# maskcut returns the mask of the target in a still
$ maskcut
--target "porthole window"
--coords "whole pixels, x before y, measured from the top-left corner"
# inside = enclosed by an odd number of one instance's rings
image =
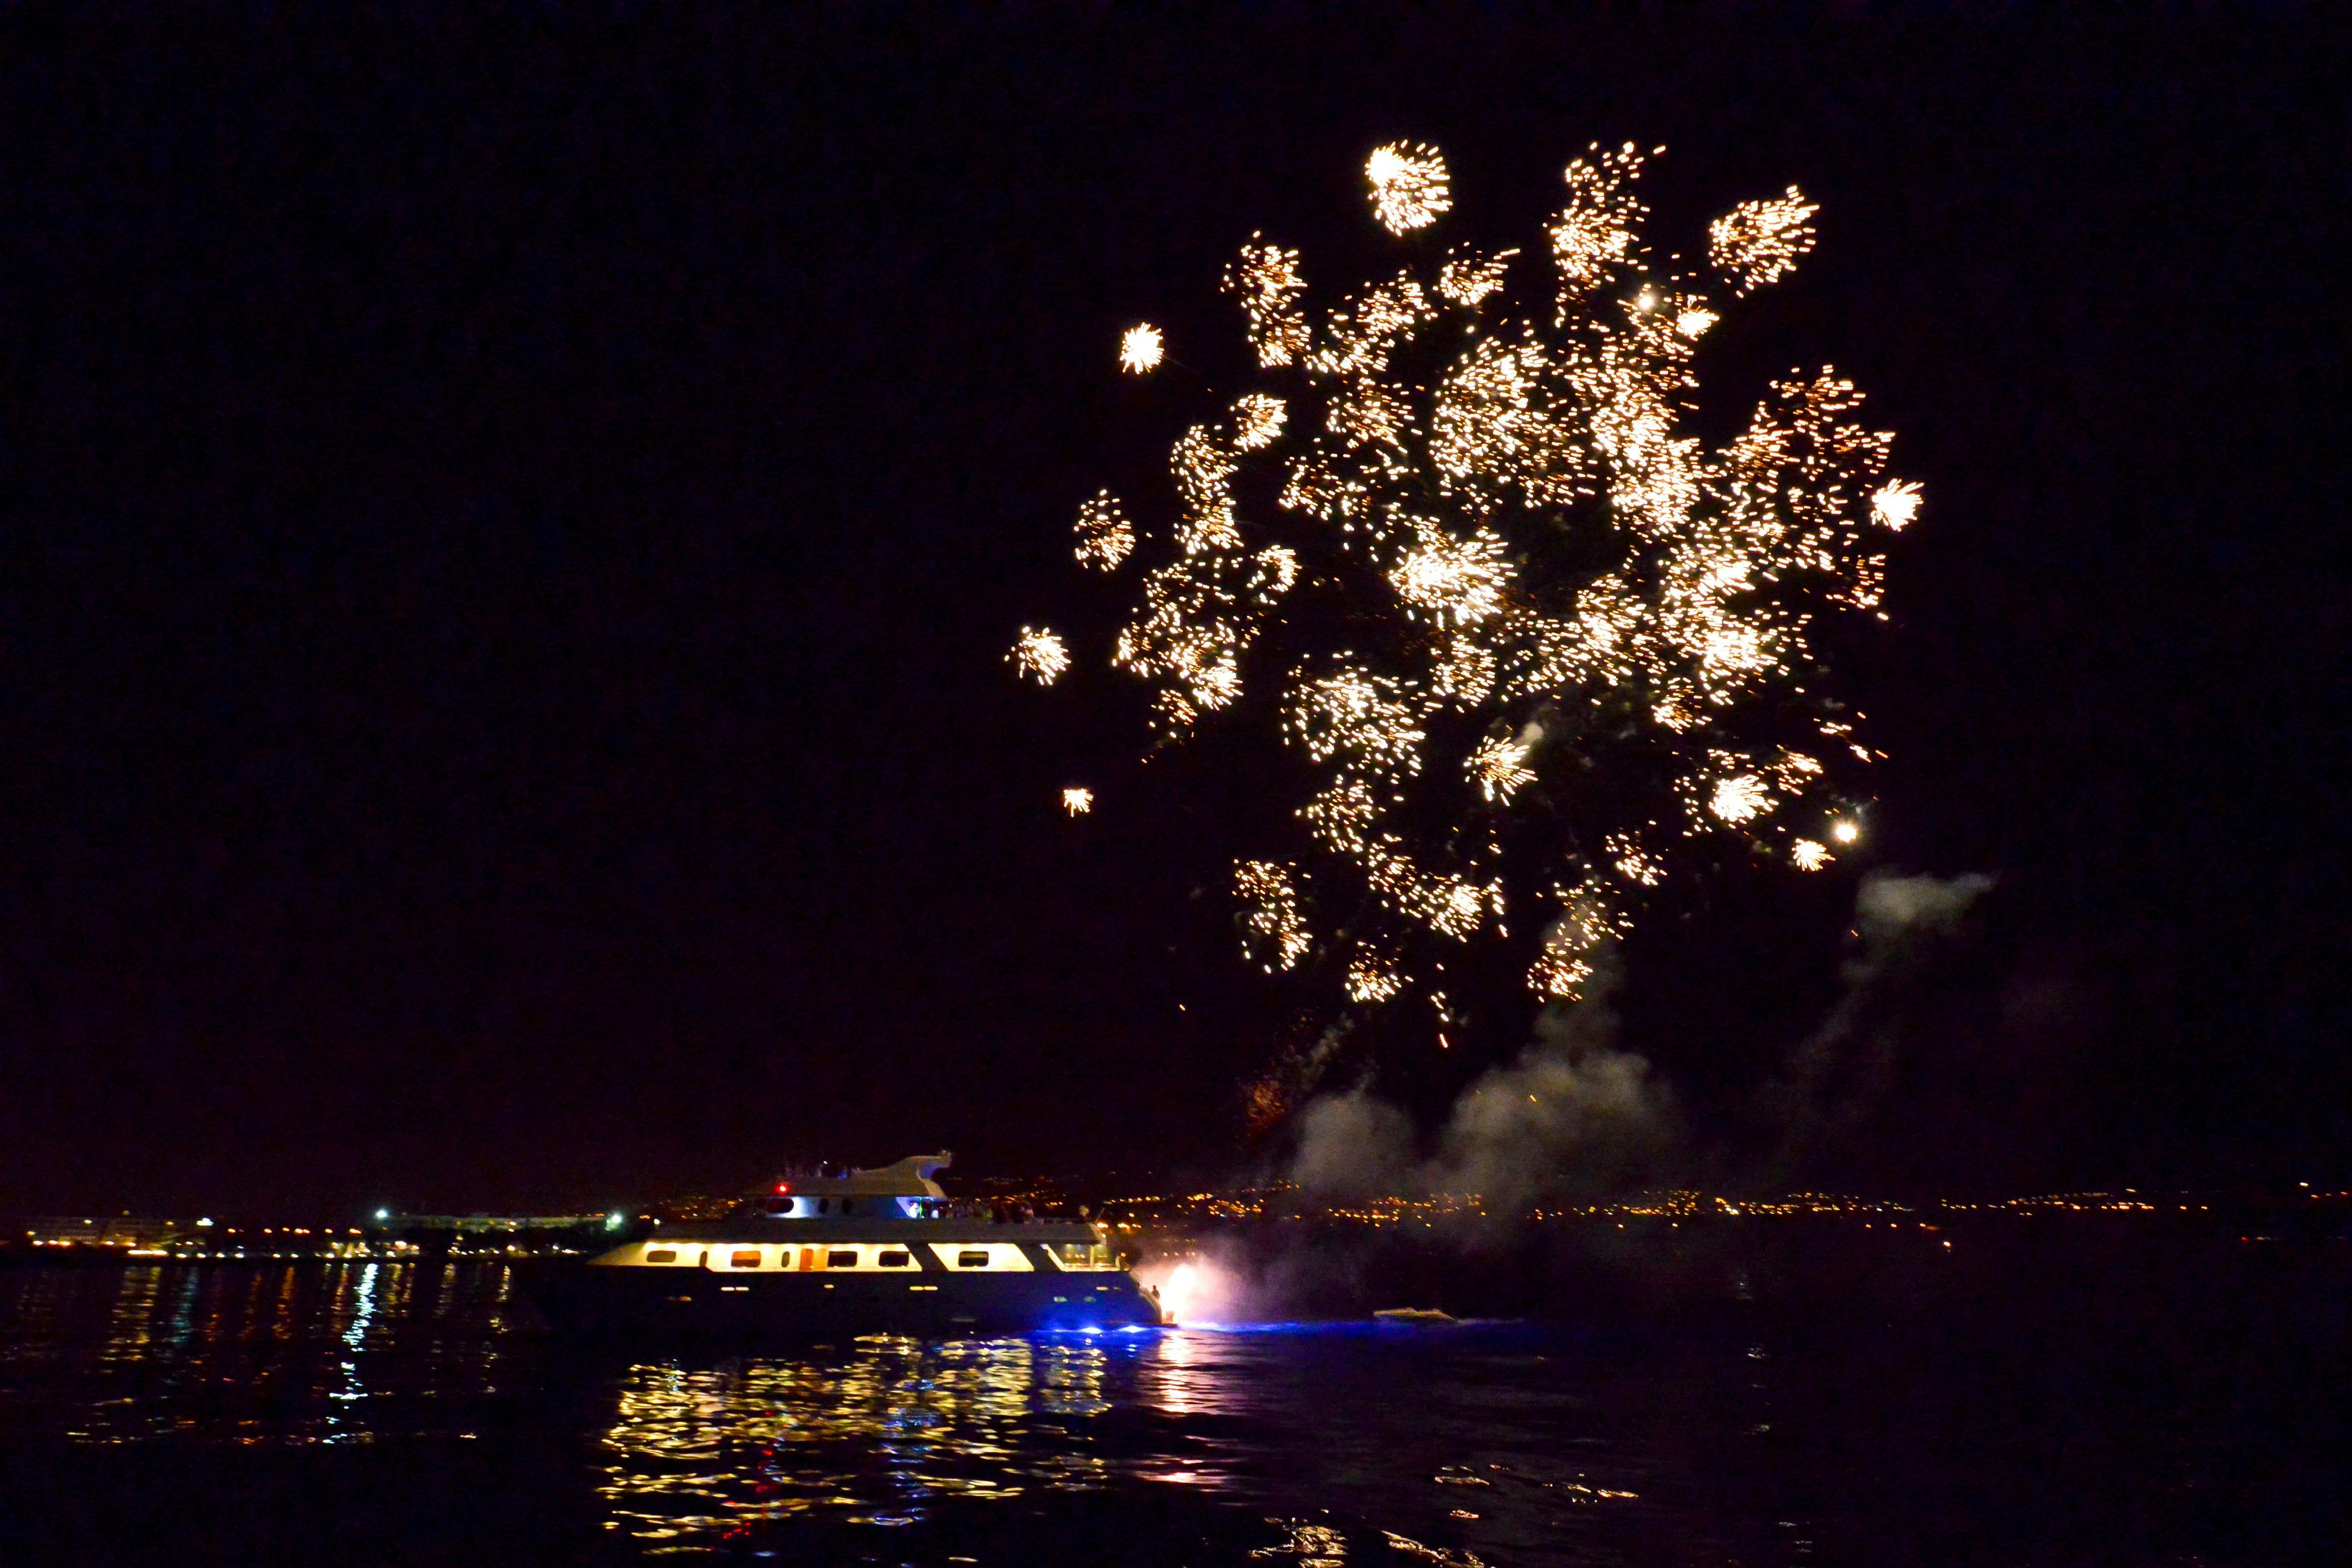
[[[906,1250],[894,1250],[882,1252],[877,1260],[880,1266],[886,1268],[904,1268],[912,1266],[911,1255]]]
[[[986,1268],[990,1263],[990,1254],[983,1250],[965,1250],[958,1253],[957,1265],[958,1268]]]
[[[857,1253],[854,1250],[844,1249],[830,1251],[827,1256],[827,1268],[854,1268],[857,1263]]]
[[[755,1269],[761,1267],[762,1254],[757,1249],[733,1251],[730,1257],[730,1267],[737,1269]]]
[[[677,1259],[677,1254],[674,1248],[658,1248],[647,1251],[644,1256],[645,1261],[649,1264],[658,1264],[674,1263]]]

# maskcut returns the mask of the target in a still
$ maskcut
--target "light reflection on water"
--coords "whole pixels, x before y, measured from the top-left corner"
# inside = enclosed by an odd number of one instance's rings
[[[1049,1337],[936,1342],[875,1335],[857,1340],[845,1352],[741,1361],[699,1371],[671,1365],[631,1365],[620,1379],[614,1422],[602,1441],[608,1457],[601,1487],[616,1520],[636,1535],[665,1539],[823,1509],[839,1510],[847,1523],[908,1523],[932,1500],[1013,1498],[1030,1489],[1066,1489],[1102,1485],[1112,1467],[1084,1442],[1083,1423],[1110,1408],[1106,1375],[1114,1354],[1097,1341]]]
[[[447,1430],[431,1413],[464,1414],[479,1397],[495,1394],[512,1285],[506,1271],[398,1261],[196,1267],[161,1263],[14,1270],[0,1276],[0,1436],[53,1433],[85,1445],[123,1445],[175,1436],[201,1441],[280,1445],[362,1443]],[[370,1401],[391,1401],[383,1414],[361,1412]]]
[[[671,1550],[737,1542],[788,1519],[887,1528],[923,1523],[945,1506],[1156,1488],[1239,1509],[1345,1508],[1416,1542],[1475,1540],[1482,1552],[1574,1530],[1570,1514],[1639,1503],[1627,1459],[1605,1453],[1604,1427],[1514,1325],[1454,1331],[1333,1325],[1244,1331],[1183,1329],[936,1342],[880,1335],[787,1355],[630,1365],[619,1377],[598,1487],[612,1529]]]
[[[2315,1540],[2316,1500],[2342,1498],[2347,1252],[2338,1247],[2273,1262],[2273,1277],[2208,1268],[2204,1258],[2056,1273],[2039,1252],[1963,1289],[1929,1276],[1856,1304],[1837,1275],[1791,1305],[1737,1279],[1662,1326],[1627,1311],[1615,1331],[1509,1324],[1152,1331],[933,1342],[875,1336],[751,1356],[592,1362],[541,1334],[507,1264],[422,1261],[0,1268],[0,1562],[58,1560],[12,1549],[6,1519],[60,1498],[155,1494],[177,1529],[212,1514],[226,1561],[254,1530],[405,1531],[453,1512],[509,1531],[551,1561],[579,1562],[583,1540],[625,1555],[782,1551],[809,1561],[959,1562],[1100,1561],[1149,1568],[1314,1561],[1518,1563],[1735,1561],[2288,1562],[2294,1552],[2237,1549]],[[1953,1521],[2001,1553],[1943,1552]],[[70,1531],[113,1529],[111,1503],[90,1502]],[[419,1534],[415,1561],[453,1560]]]
[[[1194,1329],[936,1342],[876,1335],[752,1357],[582,1365],[518,1313],[515,1278],[504,1264],[354,1260],[338,1263],[18,1270],[0,1275],[0,1438],[46,1433],[80,1446],[120,1448],[165,1442],[289,1449],[476,1439],[516,1431],[575,1455],[576,1502],[592,1509],[607,1536],[655,1552],[719,1546],[803,1519],[863,1531],[921,1524],[943,1509],[1147,1489],[1259,1511],[1330,1499],[1365,1504],[1385,1523],[1424,1531],[1457,1499],[1433,1478],[1475,1462],[1448,1403],[1426,1388],[1400,1401],[1395,1375],[1410,1363],[1427,1382],[1440,1340],[1360,1329],[1242,1333]],[[1517,1476],[1549,1507],[1569,1498],[1541,1481],[1540,1421],[1517,1435],[1486,1433],[1487,1489]],[[1475,1431],[1485,1405],[1462,1407]]]

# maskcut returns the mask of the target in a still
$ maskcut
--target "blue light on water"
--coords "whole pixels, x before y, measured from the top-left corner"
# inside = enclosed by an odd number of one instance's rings
[[[1260,1322],[1255,1321],[1223,1323],[1188,1320],[1176,1326],[1187,1331],[1235,1335],[1305,1337],[1309,1336],[1345,1336],[1374,1333],[1412,1332],[1423,1331],[1424,1325],[1397,1325],[1369,1320],[1301,1321]]]

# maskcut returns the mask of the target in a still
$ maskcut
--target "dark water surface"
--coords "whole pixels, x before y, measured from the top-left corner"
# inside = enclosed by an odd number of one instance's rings
[[[1353,1323],[925,1342],[877,1337],[745,1356],[587,1361],[546,1339],[506,1265],[467,1262],[0,1268],[0,1563],[624,1563],[677,1553],[797,1563],[1231,1564],[1462,1563],[2271,1563],[2351,1562],[2343,1526],[2352,1479],[2346,1249],[2339,1241],[2282,1247],[2083,1238],[1942,1247],[1856,1237],[1775,1250],[1746,1245],[1596,1262],[1587,1310],[1562,1301],[1550,1320],[1413,1328]]]

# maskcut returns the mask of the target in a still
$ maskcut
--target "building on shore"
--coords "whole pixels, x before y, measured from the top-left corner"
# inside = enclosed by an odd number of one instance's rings
[[[34,1247],[85,1247],[140,1254],[163,1251],[177,1240],[199,1238],[213,1225],[209,1219],[194,1222],[125,1214],[110,1217],[54,1216],[35,1217],[26,1222],[25,1239]]]

